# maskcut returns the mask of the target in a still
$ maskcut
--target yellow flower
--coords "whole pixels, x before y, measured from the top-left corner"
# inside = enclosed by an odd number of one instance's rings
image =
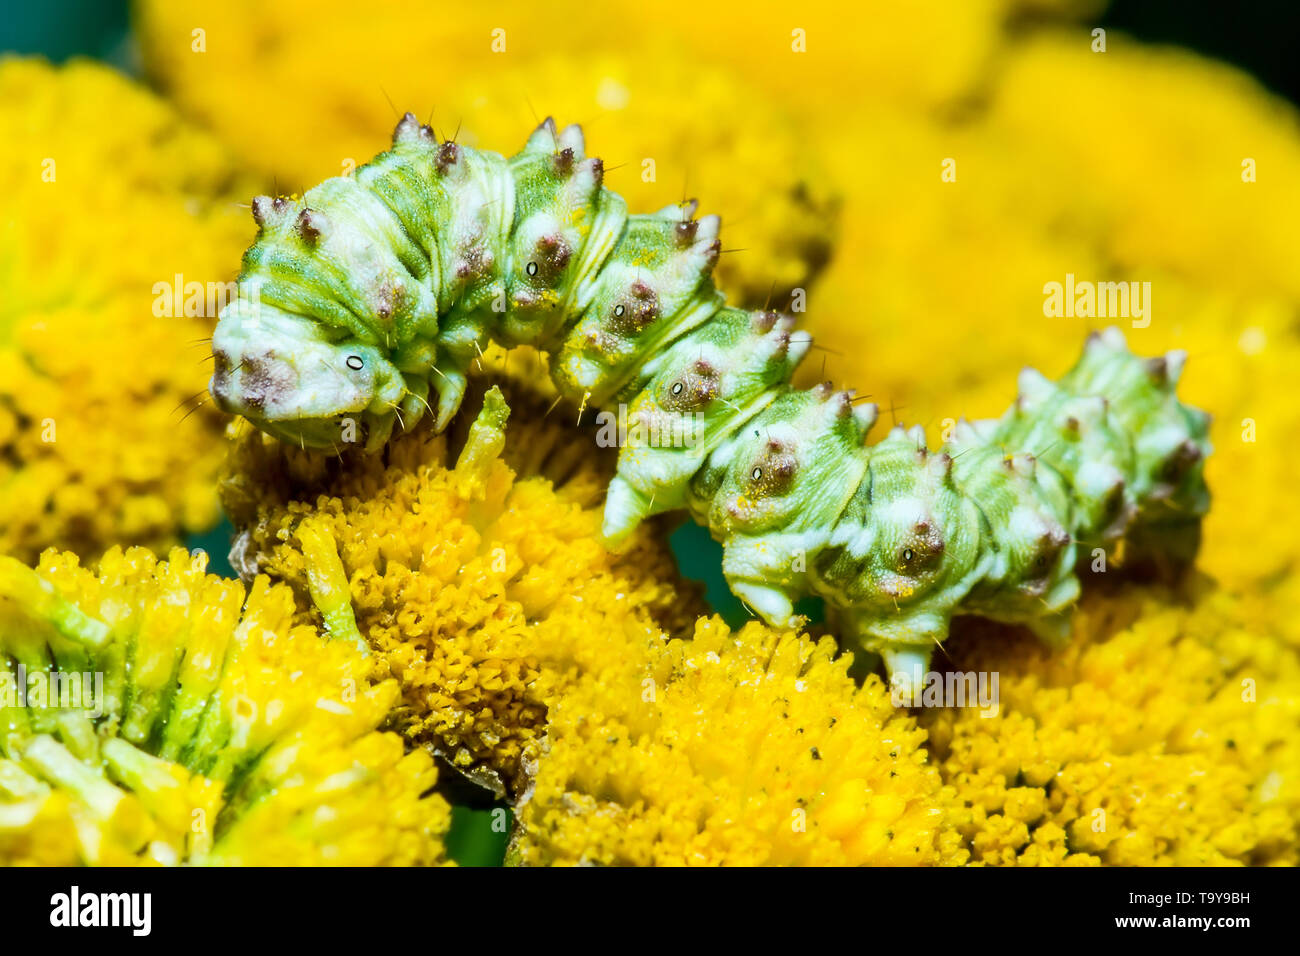
[[[579,72],[583,58],[609,53],[653,71],[663,67],[651,54],[671,55],[701,71],[716,66],[735,74],[759,96],[777,97],[803,111],[831,113],[866,96],[924,109],[957,101],[978,84],[1005,42],[1005,23],[1026,11],[1062,19],[1098,12],[1100,0],[929,0],[905,4],[883,2],[814,4],[793,10],[778,0],[752,0],[740,11],[733,5],[663,0],[650,18],[634,8],[594,8],[577,0],[559,0],[544,7],[519,1],[465,9],[451,17],[397,3],[376,1],[362,8],[335,0],[260,5],[252,0],[233,0],[216,9],[190,2],[140,0],[134,17],[149,72],[187,109],[266,156],[270,138],[297,147],[274,122],[274,111],[241,121],[233,84],[262,96],[269,89],[293,90],[292,102],[325,102],[337,105],[336,115],[319,115],[329,133],[365,122],[358,115],[387,108],[383,96],[436,97],[467,76],[475,81],[547,55],[567,58]],[[550,108],[525,85],[516,93],[546,112]],[[612,90],[599,104],[605,110],[617,108]]]
[[[1091,53],[1083,30],[1046,34],[1018,47],[1008,61],[983,123],[985,136],[1017,141],[1025,149],[1018,164],[1024,172],[1033,167],[1058,184],[1022,211],[1034,230],[1047,235],[1064,220],[1112,261],[1114,270],[1157,268],[1199,281],[1197,285],[1254,298],[1300,298],[1300,279],[1294,268],[1294,217],[1300,214],[1300,138],[1295,108],[1234,67],[1179,50],[1145,48],[1126,39],[1101,55]],[[1166,307],[1165,322],[1178,317]]]
[[[327,177],[343,175],[388,147],[396,118],[389,103],[429,119],[444,137],[509,155],[518,151],[542,115],[585,126],[588,153],[605,159],[607,187],[625,196],[633,212],[650,212],[692,196],[701,199],[701,214],[722,214],[726,253],[718,263],[718,278],[733,300],[758,305],[785,301],[826,263],[835,227],[835,196],[800,131],[802,108],[778,106],[747,83],[663,35],[628,47],[624,28],[639,37],[647,21],[641,13],[613,23],[578,4],[539,7],[520,3],[508,11],[466,8],[452,18],[435,8],[331,2],[275,6],[238,2],[197,13],[183,4],[146,2],[139,5],[137,23],[150,70],[184,109],[208,124],[250,164],[284,187],[305,189]],[[586,23],[606,34],[600,54],[580,43],[574,29]],[[265,101],[269,89],[293,106],[287,111],[245,108]],[[204,29],[205,52],[193,52],[193,30]],[[504,53],[493,54],[494,29],[504,30]]]
[[[186,128],[165,104],[105,67],[79,62],[58,70],[38,61],[9,59],[0,63],[0,174],[5,184],[5,220],[0,236],[0,486],[0,550],[31,560],[48,544],[96,555],[116,541],[165,549],[187,532],[206,529],[219,518],[213,480],[221,458],[221,417],[207,407],[186,418],[182,404],[203,389],[208,373],[201,338],[209,334],[212,318],[168,313],[189,282],[202,283],[205,312],[209,284],[232,279],[252,230],[247,215],[223,197],[235,182],[232,168],[212,139]]]
[[[164,563],[142,548],[106,552],[96,572],[80,567],[76,555],[47,550],[35,572],[11,557],[0,558],[0,773],[0,863],[117,865],[193,863],[226,865],[419,864],[439,862],[450,809],[440,796],[423,796],[437,780],[430,757],[421,751],[405,755],[400,737],[377,732],[398,695],[394,683],[365,687],[366,660],[344,642],[324,642],[313,628],[293,625],[293,594],[260,578],[246,596],[242,584],[205,574],[206,555],[175,549]]]
[[[994,717],[969,708],[930,709],[920,716],[939,770],[969,812],[958,826],[976,862],[1003,865],[1087,864],[1152,865],[1296,864],[1300,813],[1300,639],[1294,602],[1281,612],[1269,598],[1235,597],[1201,580],[1181,594],[1154,589],[1096,588],[1084,599],[1072,642],[1052,654],[1024,634],[988,626],[948,642],[951,670],[997,673],[999,706]]]
[[[1260,325],[1280,327],[1297,293],[1289,225],[1300,210],[1300,144],[1293,111],[1235,71],[1183,53],[1149,50],[1115,41],[1105,54],[1093,54],[1083,31],[1044,36],[1010,49],[986,107],[943,121],[867,101],[839,126],[817,131],[833,178],[845,193],[844,229],[827,274],[811,295],[807,325],[836,355],[829,364],[836,378],[907,404],[906,418],[931,424],[936,434],[944,416],[995,414],[1006,406],[1005,370],[1029,362],[1053,374],[1075,359],[1062,341],[1116,320],[1044,316],[1044,285],[1072,274],[1081,281],[1132,280],[1152,282],[1151,326],[1137,329],[1120,316],[1136,348],[1149,352],[1182,345],[1194,354],[1187,383],[1222,350],[1225,376],[1242,335]],[[1247,157],[1258,163],[1257,182],[1242,182]],[[942,181],[944,159],[954,160],[955,182]]]
[[[952,792],[942,786],[922,747],[924,735],[905,711],[895,710],[880,680],[872,674],[860,688],[847,673],[850,656],[835,656],[835,643],[751,624],[734,634],[717,619],[700,618],[692,639],[633,644],[555,691],[548,721],[548,744],[522,807],[512,855],[525,864],[738,865],[901,865],[962,863],[967,855],[949,818]]]
[[[383,456],[349,453],[341,459],[285,447],[257,432],[238,441],[222,496],[240,534],[234,560],[245,574],[261,573],[293,586],[304,619],[324,623],[338,636],[362,635],[374,650],[373,671],[377,678],[395,677],[403,690],[395,721],[405,735],[445,756],[453,765],[496,790],[511,789],[545,725],[546,703],[537,684],[543,669],[564,672],[658,635],[660,626],[685,633],[699,604],[674,586],[675,572],[667,550],[644,532],[626,554],[610,555],[599,541],[600,499],[611,464],[565,434],[573,429],[542,417],[545,404],[532,405],[538,423],[510,429],[510,456],[516,465],[565,479],[559,492],[542,476],[518,478],[496,455],[502,447],[489,428],[473,433],[455,468],[447,468],[448,448],[466,438],[432,435],[426,424],[393,440]],[[505,413],[498,405],[496,436]]]

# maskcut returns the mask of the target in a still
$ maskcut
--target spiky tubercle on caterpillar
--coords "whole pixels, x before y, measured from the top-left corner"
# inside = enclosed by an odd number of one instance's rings
[[[603,532],[614,548],[650,515],[684,507],[724,545],[724,576],[737,595],[774,626],[796,624],[795,599],[820,595],[841,635],[882,656],[896,686],[909,698],[955,614],[973,614],[1027,625],[1048,640],[1064,638],[1078,590],[1077,561],[1126,540],[1185,561],[1194,553],[1208,498],[1202,475],[1208,417],[1173,395],[1185,355],[1139,360],[1114,329],[1091,337],[1082,359],[1057,385],[1027,369],[1016,404],[999,420],[960,424],[946,446],[931,453],[922,430],[895,428],[875,446],[864,443],[878,410],[826,385],[800,392],[788,384],[811,339],[793,337],[790,317],[729,308],[709,277],[720,251],[717,216],[693,219],[694,204],[631,216],[623,199],[603,187],[601,160],[587,157],[576,125],[559,132],[548,118],[511,159],[443,141],[408,112],[396,127],[392,147],[350,177],[327,180],[298,199],[259,197],[252,204],[260,235],[245,255],[239,297],[223,311],[215,333],[212,395],[223,408],[292,443],[335,449],[359,419],[371,451],[385,443],[396,421],[409,428],[436,399],[435,427],[442,431],[461,404],[468,368],[486,342],[533,346],[551,355],[551,375],[560,393],[588,407],[627,404],[627,419],[652,426],[690,413],[692,442],[647,442],[658,429],[633,430],[608,491]]]

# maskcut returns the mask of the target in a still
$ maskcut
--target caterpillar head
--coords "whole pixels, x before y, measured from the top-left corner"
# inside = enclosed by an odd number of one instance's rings
[[[408,397],[405,379],[380,349],[345,336],[329,339],[328,328],[305,317],[289,313],[268,304],[238,299],[224,310],[213,337],[214,372],[208,388],[218,406],[228,413],[241,415],[265,431],[289,443],[304,447],[336,448],[365,436],[369,446],[382,442],[390,432],[402,402]]]

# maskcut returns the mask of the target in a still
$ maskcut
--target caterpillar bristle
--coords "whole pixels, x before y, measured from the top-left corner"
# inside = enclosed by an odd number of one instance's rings
[[[280,196],[273,197],[266,195],[260,195],[253,198],[251,205],[251,209],[254,220],[260,228],[273,227],[284,221],[290,208],[290,201]]]

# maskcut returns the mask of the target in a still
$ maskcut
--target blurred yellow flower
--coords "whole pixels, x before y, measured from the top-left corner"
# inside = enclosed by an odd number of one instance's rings
[[[176,549],[164,563],[143,548],[112,548],[91,572],[73,554],[47,550],[35,572],[9,556],[0,558],[0,853],[0,863],[113,865],[194,863],[228,865],[426,864],[440,861],[450,810],[441,796],[423,796],[436,783],[436,770],[425,752],[404,753],[399,736],[376,732],[398,696],[393,682],[366,687],[366,660],[356,649],[293,623],[293,594],[260,578],[246,596],[242,584],[205,574],[206,555]]]
[[[221,417],[206,407],[186,418],[182,404],[203,389],[209,373],[200,339],[209,334],[212,317],[186,317],[185,299],[199,282],[206,312],[209,284],[232,279],[252,230],[248,217],[228,199],[232,186],[245,193],[218,144],[189,128],[161,101],[106,67],[79,62],[57,70],[37,60],[6,59],[0,65],[0,175],[7,186],[0,240],[0,276],[5,292],[0,308],[0,550],[31,560],[49,544],[96,556],[114,542],[167,548],[187,532],[209,528],[219,517],[213,479],[222,456]]]
[[[1282,520],[1294,466],[1288,438],[1300,428],[1300,398],[1284,384],[1300,358],[1294,222],[1300,217],[1300,131],[1296,111],[1232,68],[1179,51],[1147,49],[1113,33],[1104,54],[1092,52],[1088,30],[1041,33],[1007,49],[983,107],[944,118],[862,103],[823,139],[822,151],[845,198],[842,235],[824,279],[811,294],[806,326],[830,352],[826,374],[869,393],[901,420],[925,424],[934,443],[947,439],[956,418],[998,415],[1012,399],[1008,371],[1028,363],[1054,377],[1073,361],[1085,330],[1119,322],[1134,349],[1149,354],[1183,347],[1191,356],[1180,390],[1185,400],[1214,414],[1207,479],[1214,497],[1198,564],[1231,593],[1260,592],[1291,607],[1300,541]],[[1045,283],[1079,280],[1151,282],[1150,310],[1144,317],[1049,317],[1043,314]],[[955,182],[942,181],[944,159],[955,161]],[[873,147],[882,140],[892,144],[888,155]]]
[[[834,136],[843,128],[845,106],[863,98],[923,111],[956,105],[982,81],[1007,43],[1005,26],[1027,11],[1041,18],[1072,19],[1099,8],[1095,0],[987,0],[813,4],[794,9],[778,0],[713,5],[667,0],[648,12],[637,6],[592,8],[579,0],[539,4],[514,2],[447,11],[385,1],[360,5],[339,0],[269,4],[238,0],[217,7],[173,0],[138,0],[134,20],[148,74],[187,113],[209,126],[245,160],[282,184],[301,189],[363,162],[383,147],[401,110],[431,115],[442,135],[511,154],[543,115],[587,127],[590,151],[611,166],[608,185],[628,198],[634,211],[650,211],[689,195],[701,198],[703,211],[723,215],[725,245],[742,253],[724,256],[716,270],[732,301],[749,305],[789,302],[792,288],[805,288],[823,265],[834,241],[839,181],[827,178],[808,126],[810,122]]]
[[[832,176],[845,198],[843,235],[824,280],[811,294],[807,324],[823,344],[845,354],[829,363],[835,376],[908,405],[907,418],[938,426],[946,415],[995,413],[1005,407],[1004,370],[1028,363],[1056,372],[1075,358],[1061,342],[1116,318],[1047,317],[1043,285],[1073,275],[1082,280],[1150,281],[1153,301],[1150,316],[1119,316],[1140,352],[1184,346],[1202,363],[1221,350],[1226,364],[1258,313],[1286,312],[1300,291],[1291,267],[1294,218],[1300,214],[1300,140],[1295,111],[1231,68],[1178,51],[1150,50],[1115,34],[1104,54],[1091,52],[1089,33],[1081,30],[1036,35],[1006,50],[983,106],[945,117],[922,115],[873,102],[850,107],[838,127],[814,130]],[[918,350],[917,327],[923,323],[926,348]],[[954,181],[944,182],[945,161],[951,161]]]
[[[207,124],[255,168],[283,187],[306,188],[329,176],[345,175],[387,147],[399,112],[408,109],[431,121],[444,137],[509,155],[517,152],[543,115],[585,127],[588,153],[605,159],[607,187],[623,195],[635,212],[649,212],[691,196],[700,198],[703,212],[723,215],[726,253],[717,266],[718,278],[733,300],[755,304],[787,302],[792,288],[806,285],[829,257],[836,221],[835,195],[801,133],[800,109],[779,107],[757,89],[661,34],[639,49],[609,42],[602,53],[575,56],[584,10],[519,4],[508,10],[465,8],[452,17],[435,8],[333,2],[268,6],[238,2],[199,13],[183,4],[145,2],[138,6],[137,23],[150,71],[185,110]],[[494,29],[505,30],[503,54],[491,50]],[[192,31],[204,29],[206,50],[194,53]],[[625,25],[639,35],[646,18],[639,10]],[[289,109],[270,109],[267,93],[272,88]],[[345,60],[348,69],[320,69],[323,63]]]

